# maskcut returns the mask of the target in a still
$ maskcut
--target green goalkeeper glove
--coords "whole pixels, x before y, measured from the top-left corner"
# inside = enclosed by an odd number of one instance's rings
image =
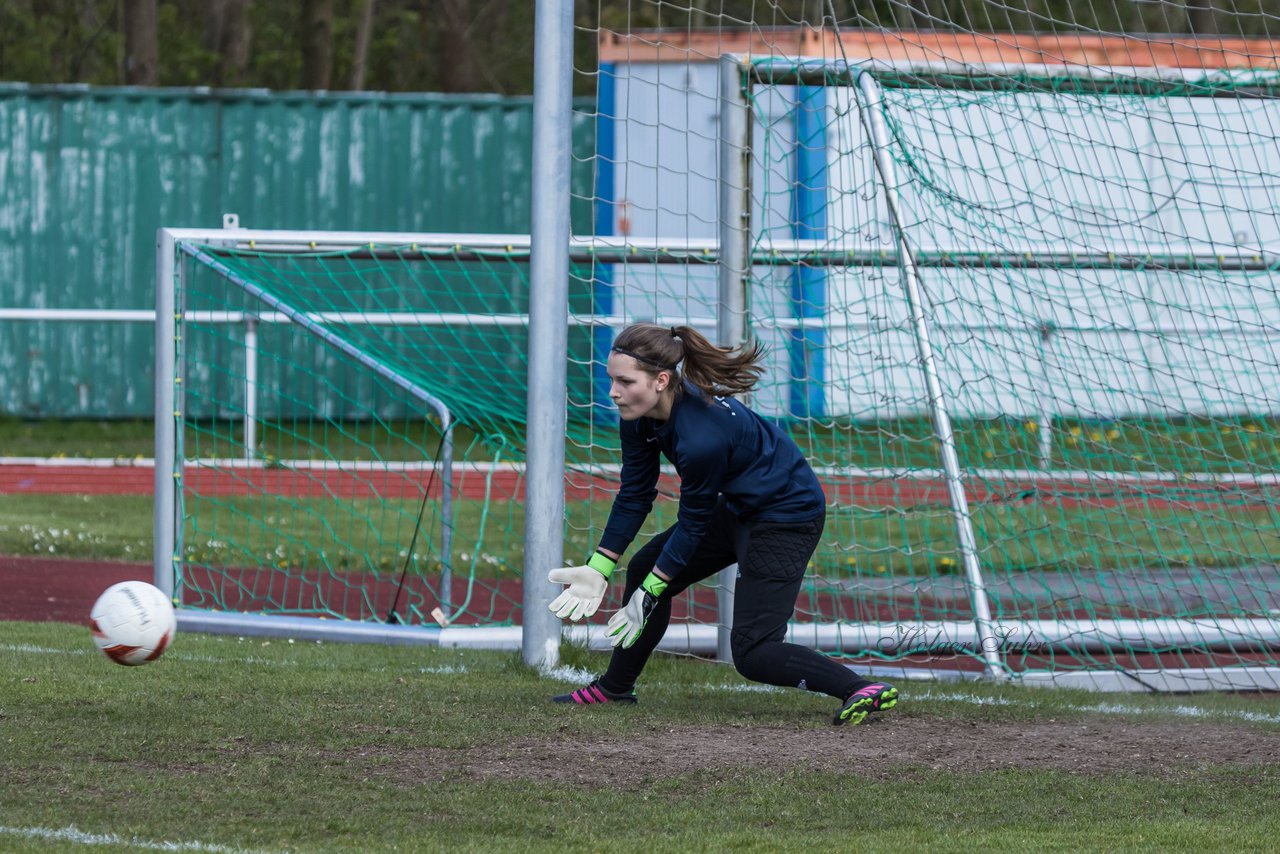
[[[607,633],[613,647],[630,648],[642,633],[660,598],[670,583],[651,571],[623,608],[616,612],[607,623]]]
[[[551,582],[569,585],[548,607],[560,618],[575,621],[592,615],[597,611],[608,588],[608,581],[618,562],[599,552],[595,552],[585,565],[555,569],[550,571],[548,578]]]

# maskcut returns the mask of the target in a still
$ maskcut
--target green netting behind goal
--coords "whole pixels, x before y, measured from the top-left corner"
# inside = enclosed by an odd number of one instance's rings
[[[180,358],[183,394],[181,598],[191,608],[369,621],[486,626],[519,624],[523,562],[529,285],[527,248],[381,246],[322,251],[286,251],[187,245]],[[593,263],[574,265],[571,307],[585,318],[571,328],[566,376],[568,391],[566,556],[590,554],[610,506],[619,460],[614,416],[601,388],[600,335],[612,336],[604,320],[591,320]],[[673,520],[669,499],[663,498],[648,533]],[[667,271],[674,282],[687,272],[687,265]]]

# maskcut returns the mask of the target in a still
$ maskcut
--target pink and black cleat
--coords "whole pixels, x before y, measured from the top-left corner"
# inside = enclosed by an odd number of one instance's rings
[[[884,711],[895,707],[898,699],[898,690],[892,686],[882,683],[871,683],[859,689],[849,696],[833,720],[833,725],[856,725],[863,722],[870,713]]]
[[[594,681],[587,686],[577,689],[567,694],[553,696],[552,701],[556,703],[572,703],[582,705],[595,705],[611,703],[624,704],[637,704],[637,698],[634,693],[615,694],[607,691],[599,686],[598,681]]]

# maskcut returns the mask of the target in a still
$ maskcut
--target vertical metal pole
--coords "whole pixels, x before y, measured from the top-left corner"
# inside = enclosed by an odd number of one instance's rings
[[[533,113],[531,255],[527,438],[528,456],[525,486],[526,529],[524,566],[522,656],[527,665],[550,667],[559,663],[560,620],[547,609],[558,587],[547,580],[548,570],[563,565],[564,495],[564,450],[567,406],[568,252],[570,225],[571,103],[573,42],[573,0],[541,0],[536,4]]]
[[[256,317],[245,316],[245,393],[243,426],[244,454],[245,460],[252,461],[256,455],[257,438],[256,433],[257,409],[258,337],[258,321]]]
[[[885,198],[897,237],[903,284],[908,301],[918,354],[924,376],[937,439],[939,443],[966,576],[969,585],[977,632],[986,664],[987,677],[1004,678],[998,641],[993,631],[989,602],[977,555],[976,540],[961,475],[950,418],[945,407],[928,330],[918,272],[898,209],[896,192],[897,184],[895,165],[888,153],[889,137],[881,112],[881,89],[870,73],[862,72],[858,76],[858,89],[863,99],[862,114],[870,133],[876,165],[884,186]]]
[[[452,572],[451,567],[453,530],[454,526],[453,511],[453,425],[450,413],[446,410],[441,413],[442,441],[440,457],[443,470],[441,474],[441,504],[442,520],[441,543],[442,562],[439,600],[441,609],[446,618],[452,617]]]
[[[720,253],[717,324],[718,344],[735,347],[745,343],[747,332],[747,285],[750,274],[750,160],[751,124],[742,65],[736,57],[724,54],[719,61],[720,102],[719,107],[719,193],[718,232]],[[717,659],[731,663],[731,630],[738,565],[734,564],[719,572],[717,591]]]
[[[1039,468],[1046,471],[1050,469],[1052,464],[1053,410],[1052,403],[1052,390],[1049,369],[1049,354],[1052,344],[1052,338],[1054,331],[1054,324],[1049,321],[1042,321],[1038,326],[1038,355],[1041,369],[1040,384],[1040,391],[1038,395],[1038,430]]]
[[[175,301],[175,241],[165,228],[157,231],[156,255],[154,399],[155,448],[153,531],[153,582],[168,595],[173,596],[176,571],[175,536],[176,502],[175,485],[176,433],[179,420],[175,402],[177,331],[178,327]]]

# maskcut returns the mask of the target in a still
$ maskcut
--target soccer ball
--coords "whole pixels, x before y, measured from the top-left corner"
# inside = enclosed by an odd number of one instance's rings
[[[169,597],[158,588],[148,583],[134,580],[114,584],[103,592],[91,609],[89,627],[95,644],[111,660],[123,665],[141,665],[155,660],[161,656],[176,632],[176,615]]]

